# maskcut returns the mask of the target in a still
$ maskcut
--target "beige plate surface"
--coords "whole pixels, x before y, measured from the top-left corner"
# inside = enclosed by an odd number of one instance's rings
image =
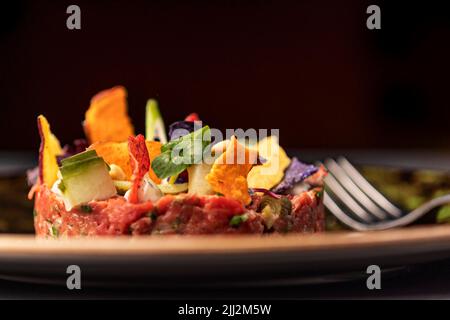
[[[51,283],[65,283],[67,266],[73,264],[81,266],[84,283],[100,285],[149,285],[153,286],[168,285],[204,285],[220,283],[234,284],[245,283],[266,283],[272,281],[296,281],[308,283],[308,279],[324,279],[331,275],[337,280],[339,274],[351,272],[364,273],[368,265],[376,264],[382,268],[395,268],[410,264],[418,264],[450,257],[450,224],[439,226],[426,226],[368,233],[345,232],[310,235],[264,236],[168,236],[108,238],[89,238],[56,240],[50,239],[37,239],[32,236],[0,235],[0,277],[14,280]]]

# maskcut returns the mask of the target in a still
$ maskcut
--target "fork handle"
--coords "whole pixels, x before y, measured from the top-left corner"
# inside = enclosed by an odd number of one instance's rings
[[[422,217],[433,209],[442,205],[450,203],[450,194],[448,194],[443,196],[433,199],[425,203],[409,213],[402,217],[394,220],[385,222],[381,222],[370,225],[365,225],[365,230],[359,230],[361,231],[384,230],[392,228],[401,227],[405,226],[413,222]]]

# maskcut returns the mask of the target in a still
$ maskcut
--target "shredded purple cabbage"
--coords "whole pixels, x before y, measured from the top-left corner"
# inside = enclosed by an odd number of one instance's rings
[[[195,123],[192,121],[179,121],[172,123],[169,127],[169,138],[171,141],[177,139],[182,136],[186,135],[194,131],[194,127]]]
[[[66,144],[63,148],[63,153],[59,156],[57,157],[58,165],[61,165],[61,160],[79,153],[85,151],[89,146],[88,142],[84,139],[77,139],[71,144]]]
[[[27,183],[29,187],[30,187],[36,184],[39,176],[39,167],[37,166],[35,167],[26,171],[27,179]]]
[[[63,159],[79,153],[85,151],[88,146],[89,146],[88,142],[84,139],[76,139],[71,145],[67,144],[63,147],[61,156],[57,156],[58,165],[61,165],[61,161]],[[39,167],[37,166],[33,168],[26,171],[27,179],[27,185],[31,186],[35,185],[38,179],[39,175]]]
[[[178,176],[175,182],[176,184],[187,183],[188,181],[188,173],[186,169],[185,171],[181,172]]]
[[[251,188],[249,189],[251,193],[259,192],[264,193],[264,194],[272,197],[276,199],[282,198],[281,197],[281,196],[267,189],[261,188]]]
[[[291,162],[290,166],[287,169],[285,173],[284,178],[277,186],[272,189],[273,192],[281,194],[285,194],[297,184],[317,172],[319,170],[316,166],[303,163],[294,157]]]

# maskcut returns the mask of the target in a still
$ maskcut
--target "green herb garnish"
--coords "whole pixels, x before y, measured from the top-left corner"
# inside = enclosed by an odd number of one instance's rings
[[[237,215],[232,217],[229,223],[230,226],[235,227],[239,227],[241,223],[246,222],[248,218],[249,217],[245,214],[241,215]]]
[[[179,228],[181,224],[181,220],[180,217],[176,217],[176,218],[172,223],[172,228],[174,231],[178,231]]]
[[[324,192],[322,188],[321,190],[316,193],[316,195],[319,200],[323,198],[323,194]]]
[[[210,145],[211,139],[210,128],[206,126],[187,135],[181,137],[162,146],[160,155],[154,159],[151,165],[154,172],[161,180],[171,176],[177,175],[188,168],[190,165],[201,163],[203,158],[203,153],[206,147]]]
[[[53,224],[50,229],[51,233],[51,236],[54,237],[58,237],[59,233],[59,231]]]
[[[85,213],[91,213],[93,209],[92,208],[91,206],[87,205],[80,205],[80,210]]]
[[[157,216],[156,212],[152,211],[150,212],[146,215],[150,218],[151,218],[152,221],[156,221],[157,217]]]

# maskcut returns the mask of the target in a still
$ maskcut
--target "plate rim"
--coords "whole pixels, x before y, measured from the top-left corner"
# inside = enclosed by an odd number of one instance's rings
[[[144,236],[138,237],[126,236],[117,238],[101,237],[54,239],[39,238],[32,235],[16,235],[6,234],[0,235],[0,256],[50,256],[54,255],[91,256],[105,255],[137,256],[157,254],[161,255],[224,254],[233,253],[237,254],[293,251],[302,252],[340,250],[358,250],[374,248],[405,247],[416,245],[425,246],[429,245],[443,247],[450,249],[450,225],[427,225],[381,231],[360,232],[350,231],[339,231],[316,234],[260,235],[213,235],[191,236],[182,235],[164,236]]]

